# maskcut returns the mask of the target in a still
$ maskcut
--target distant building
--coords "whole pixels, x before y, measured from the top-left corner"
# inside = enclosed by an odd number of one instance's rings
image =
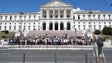
[[[95,29],[99,29],[101,30],[105,27],[103,26],[108,26],[112,27],[112,12],[106,12],[94,11],[90,11],[80,10],[80,8],[74,9],[72,5],[64,2],[60,0],[52,0],[52,1],[47,3],[47,4],[40,6],[40,12],[33,13],[29,12],[13,13],[0,13],[0,30],[6,30],[13,31],[17,32],[18,30],[27,31],[27,32],[30,31],[34,31],[32,30],[39,31],[55,31],[55,30],[59,31],[63,30],[72,31],[82,30],[81,31],[90,29],[94,30]]]

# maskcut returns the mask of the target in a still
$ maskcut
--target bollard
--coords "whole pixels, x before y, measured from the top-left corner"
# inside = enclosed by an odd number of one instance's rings
[[[86,52],[85,57],[85,63],[88,63],[88,54]]]
[[[57,63],[57,54],[55,52],[54,57],[55,63]]]
[[[27,54],[23,53],[23,63],[25,63],[25,55]]]

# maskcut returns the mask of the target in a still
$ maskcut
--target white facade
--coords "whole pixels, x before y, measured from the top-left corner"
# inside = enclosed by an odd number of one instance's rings
[[[105,26],[111,26],[112,28],[112,12],[106,12],[94,11],[90,11],[93,13],[91,13],[88,11],[81,10],[78,8],[79,9],[74,9],[72,5],[69,4],[59,0],[54,0],[46,4],[41,6],[40,8],[40,12],[34,13],[29,13],[31,12],[27,13],[0,13],[0,28],[1,32],[3,30],[16,31],[20,30],[25,31],[30,31],[37,30],[35,31],[43,30],[47,31],[52,30],[50,31],[55,30],[59,30],[57,31],[64,30],[73,30],[71,31],[80,30],[86,30],[90,29],[95,30],[93,29],[98,29],[102,30],[104,27]]]

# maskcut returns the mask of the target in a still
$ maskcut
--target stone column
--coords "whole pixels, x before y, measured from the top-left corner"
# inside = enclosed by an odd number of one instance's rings
[[[60,20],[60,10],[58,10],[58,17]]]
[[[46,30],[48,30],[48,26],[49,26],[48,22],[46,22]]]
[[[64,22],[64,30],[67,30],[67,24],[68,23]]]
[[[49,19],[49,10],[47,10],[46,16],[47,14],[47,19]]]
[[[54,31],[55,29],[55,23],[53,21],[53,27],[52,27]]]
[[[60,21],[58,24],[58,29],[60,32]]]
[[[43,10],[40,10],[40,17],[42,20],[43,16]]]
[[[70,14],[71,14],[70,17],[73,18],[73,10],[69,10],[71,11]]]
[[[55,17],[55,10],[53,10],[53,20]]]
[[[67,16],[67,13],[65,9],[64,11],[64,18],[68,17]]]

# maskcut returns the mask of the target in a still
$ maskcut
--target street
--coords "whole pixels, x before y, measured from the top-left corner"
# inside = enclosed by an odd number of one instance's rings
[[[0,50],[0,63],[87,63],[85,62],[90,63],[95,63],[95,60],[92,54],[92,50]],[[107,63],[111,63],[112,62],[112,58],[111,53],[112,53],[112,49],[106,49],[105,48],[104,53],[107,59]],[[102,62],[102,61],[100,57],[100,62]],[[25,56],[24,54],[25,52]],[[86,54],[87,52],[87,56]]]

